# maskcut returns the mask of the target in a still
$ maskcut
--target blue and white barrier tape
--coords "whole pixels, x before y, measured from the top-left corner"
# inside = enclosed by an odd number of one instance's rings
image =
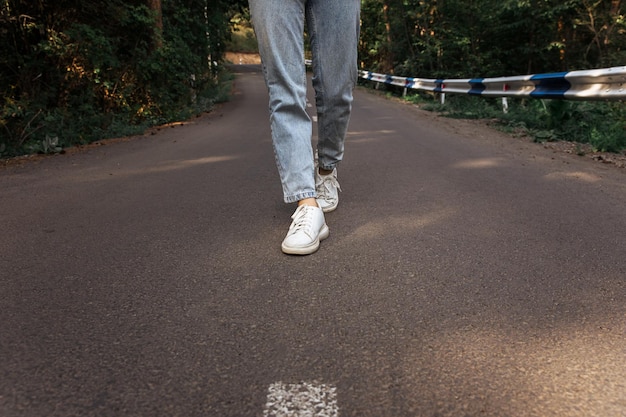
[[[496,78],[453,79],[426,79],[394,76],[365,71],[360,71],[360,77],[371,81],[393,85],[409,89],[423,90],[438,93],[451,93],[475,95],[487,97],[524,97],[554,99],[600,100],[626,100],[626,66],[601,69]]]

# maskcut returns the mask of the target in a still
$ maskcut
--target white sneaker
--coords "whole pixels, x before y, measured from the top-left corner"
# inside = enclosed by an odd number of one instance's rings
[[[320,175],[318,170],[316,168],[316,181],[317,203],[324,212],[331,212],[337,208],[339,200],[339,196],[338,194],[341,189],[337,179],[337,169],[335,168],[329,175]]]
[[[303,205],[298,207],[292,216],[293,220],[291,224],[288,232],[282,244],[282,251],[287,254],[300,255],[305,255],[313,253],[318,250],[320,241],[329,236],[329,229],[326,225],[323,212],[321,208],[312,206]]]

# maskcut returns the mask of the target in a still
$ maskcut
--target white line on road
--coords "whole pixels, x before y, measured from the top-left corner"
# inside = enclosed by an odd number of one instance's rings
[[[336,396],[336,387],[324,384],[314,384],[305,382],[297,384],[286,384],[279,382],[270,385],[268,389],[267,400],[263,414],[264,417],[338,417],[339,413]]]
[[[317,122],[318,120],[318,119],[317,115],[310,115],[311,118],[313,122]],[[313,106],[311,102],[310,103],[308,99],[306,101],[306,107],[308,108],[312,108]]]

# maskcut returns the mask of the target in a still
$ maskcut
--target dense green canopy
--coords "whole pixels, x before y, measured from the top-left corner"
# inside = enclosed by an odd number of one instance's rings
[[[90,141],[112,135],[129,133],[148,125],[186,116],[192,111],[207,108],[215,98],[218,71],[225,41],[230,32],[228,17],[239,4],[225,0],[111,0],[105,2],[90,0],[3,0],[0,4],[0,90],[4,99],[0,115],[0,155],[34,151],[49,151],[49,147]]]
[[[504,76],[594,68],[626,64],[626,23],[621,0],[363,0],[361,58],[364,69],[414,76],[456,78]]]

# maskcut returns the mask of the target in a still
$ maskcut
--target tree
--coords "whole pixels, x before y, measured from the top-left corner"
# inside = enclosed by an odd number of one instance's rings
[[[622,0],[616,0],[606,1],[598,0],[582,0],[579,10],[580,14],[577,23],[582,26],[587,33],[587,39],[584,51],[585,62],[592,63],[596,62],[600,65],[614,65],[623,64],[625,55],[624,50],[626,43],[624,36],[626,33],[626,20],[622,11]]]
[[[154,31],[153,44],[155,49],[161,48],[163,46],[163,42],[162,38],[163,34],[163,21],[161,0],[147,0],[147,7],[151,10],[154,17]]]
[[[210,105],[218,78],[214,61],[220,62],[225,38],[228,34],[228,13],[234,4],[221,0],[111,0],[105,3],[93,0],[40,0],[36,1],[4,0],[0,5],[0,90],[4,98],[0,113],[0,155],[46,150],[45,142],[57,136],[61,145],[92,141],[110,135],[129,133],[134,128],[187,116],[197,108]]]

